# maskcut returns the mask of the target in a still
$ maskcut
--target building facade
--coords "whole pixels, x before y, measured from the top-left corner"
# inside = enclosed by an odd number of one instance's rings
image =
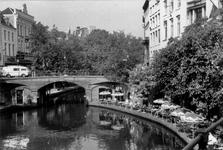
[[[0,66],[5,66],[5,62],[14,62],[16,61],[17,45],[16,28],[13,27],[9,21],[9,18],[3,16],[3,15],[0,11]]]
[[[79,37],[84,38],[88,35],[94,30],[97,28],[95,26],[83,27],[82,28],[78,26],[76,29],[76,32],[75,30],[73,34],[75,34],[73,35]]]
[[[143,6],[144,14],[143,13],[144,32],[145,38],[149,38],[148,54],[149,58],[149,62],[151,62],[154,55],[156,53],[161,49],[167,46],[168,41],[171,37],[176,38],[180,38],[184,31],[185,27],[193,23],[198,19],[206,17],[210,17],[211,13],[215,7],[221,7],[221,3],[217,0],[162,0],[146,0]],[[216,2],[216,4],[212,2]]]
[[[11,25],[16,29],[16,33],[14,35],[16,38],[15,54],[22,54],[20,55],[24,57],[21,59],[30,61],[32,60],[32,56],[30,56],[31,52],[29,49],[29,35],[31,31],[32,26],[34,22],[34,17],[28,14],[28,12],[26,4],[23,4],[22,9],[18,9],[6,8],[6,9],[2,11],[3,16],[7,18]],[[22,61],[18,62],[21,63]],[[4,62],[7,63],[9,62]],[[4,57],[6,57],[5,55]]]

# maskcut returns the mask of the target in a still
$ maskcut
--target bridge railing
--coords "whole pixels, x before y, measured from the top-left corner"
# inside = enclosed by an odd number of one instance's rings
[[[103,76],[103,74],[95,72],[83,71],[76,71],[62,72],[64,73],[59,72],[45,71],[36,71],[36,76],[72,76],[76,75],[85,76]]]
[[[223,124],[223,118],[220,119],[216,122],[212,124],[212,125],[205,129],[201,129],[197,130],[196,134],[198,135],[187,145],[186,146],[183,150],[192,150],[198,143],[199,148],[197,149],[202,150],[210,150],[208,149],[207,148],[208,140],[209,132],[210,132],[216,129],[218,126]]]

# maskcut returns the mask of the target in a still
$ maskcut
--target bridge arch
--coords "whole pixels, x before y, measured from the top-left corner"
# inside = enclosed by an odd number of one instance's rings
[[[51,84],[59,82],[63,82],[70,83],[77,85],[80,87],[83,87],[85,90],[86,96],[86,100],[89,102],[93,102],[92,97],[97,99],[98,98],[94,96],[99,94],[97,90],[92,90],[93,86],[94,87],[96,86],[93,84],[98,84],[98,86],[104,82],[108,82],[110,81],[106,78],[102,76],[52,76],[48,77],[37,77],[19,78],[1,78],[0,81],[0,85],[1,83],[12,84],[17,84],[20,86],[16,88],[18,89],[25,90],[31,95],[34,100],[34,102],[37,102],[38,97],[39,99],[39,94],[38,90],[40,90],[44,87]]]
[[[100,89],[111,90],[111,93],[115,93],[116,87],[122,87],[122,92],[124,93],[123,97],[125,100],[128,96],[127,91],[128,93],[128,86],[124,84],[118,82],[114,82],[107,81],[103,82],[102,82],[91,84],[92,87],[91,90],[92,95],[91,102],[96,103],[98,103],[100,99],[99,91],[100,92],[101,92]],[[112,96],[112,99],[114,99],[114,96]]]

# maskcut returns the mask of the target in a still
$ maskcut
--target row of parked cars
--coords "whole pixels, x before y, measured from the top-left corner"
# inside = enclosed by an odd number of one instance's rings
[[[9,66],[1,67],[0,70],[0,76],[3,77],[9,77],[7,78],[14,77],[27,77],[31,75],[31,71],[28,67],[17,65],[11,65],[13,66]]]

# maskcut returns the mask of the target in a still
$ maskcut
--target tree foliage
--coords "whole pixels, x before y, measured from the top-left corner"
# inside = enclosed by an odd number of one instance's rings
[[[217,105],[222,104],[222,88],[223,86],[222,81],[223,77],[221,63],[223,59],[223,44],[222,46],[223,38],[223,31],[222,24],[218,21],[214,19],[210,20],[202,20],[191,25],[186,28],[180,40],[172,40],[167,47],[163,49],[155,56],[153,64],[153,74],[156,80],[157,86],[160,86],[163,92],[167,95],[169,95],[178,103],[185,106],[194,105],[198,109],[202,108],[203,112],[207,115],[209,110],[216,107]]]
[[[31,43],[30,47],[34,56],[36,60],[35,64],[37,69],[38,70],[56,72],[62,73],[65,72],[80,72],[102,74],[106,76],[110,79],[114,81],[127,82],[129,75],[129,70],[131,70],[138,64],[142,62],[143,58],[143,49],[140,38],[137,39],[131,35],[127,35],[123,32],[117,32],[109,33],[108,31],[104,30],[97,29],[92,32],[85,38],[81,38],[59,31],[55,25],[53,27],[50,31],[47,26],[45,26],[40,23],[37,23],[33,25],[32,31],[30,35],[30,39]]]
[[[109,78],[114,81],[124,82],[128,82],[129,72],[129,70],[131,70],[138,64],[142,62],[143,58],[143,48],[141,44],[141,39],[137,39],[131,35],[127,35],[126,36],[124,32],[113,32],[113,34],[111,34],[104,30],[95,30],[87,37],[86,42],[87,42],[85,47],[88,63],[92,64],[91,69],[95,71],[103,74]]]

